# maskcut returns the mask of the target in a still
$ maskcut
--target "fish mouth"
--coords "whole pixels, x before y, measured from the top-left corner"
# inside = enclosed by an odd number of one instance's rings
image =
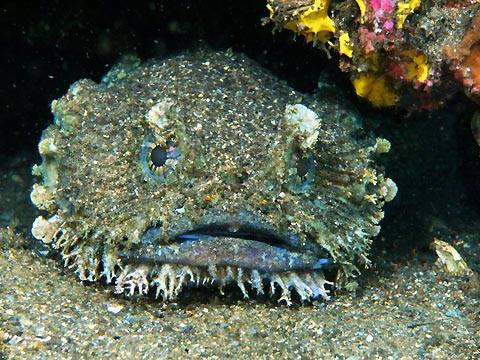
[[[203,225],[177,234],[165,245],[158,244],[155,237],[160,228],[154,227],[150,228],[143,233],[139,246],[120,254],[123,263],[128,264],[169,264],[210,267],[215,266],[232,267],[269,273],[304,270],[330,270],[335,266],[320,246],[313,239],[301,242],[297,236],[287,236],[279,234],[267,228],[245,223],[228,222]]]
[[[325,270],[335,269],[335,265],[312,239],[301,244],[297,236],[283,236],[269,229],[247,223],[240,224],[235,222],[217,222],[197,227],[179,232],[167,242],[160,242],[161,227],[151,227],[144,232],[138,245],[117,254],[121,260],[122,269],[116,280],[116,293],[126,293],[129,297],[137,293],[143,295],[147,294],[150,288],[156,288],[155,297],[162,297],[165,302],[176,298],[183,288],[192,285],[216,284],[223,295],[223,289],[227,284],[236,283],[247,300],[251,289],[262,295],[267,287],[272,296],[281,291],[279,302],[283,301],[288,305],[292,304],[291,290],[295,290],[302,302],[318,298],[329,299],[329,293],[334,284],[325,278]]]

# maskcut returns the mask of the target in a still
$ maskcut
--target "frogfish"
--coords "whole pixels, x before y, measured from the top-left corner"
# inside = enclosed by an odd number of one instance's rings
[[[133,58],[126,58],[108,72],[100,82],[81,80],[72,85],[65,96],[52,102],[53,123],[43,132],[38,147],[42,162],[32,169],[36,179],[30,198],[41,213],[32,224],[33,236],[54,248],[81,280],[113,282],[116,293],[151,295],[168,302],[194,286],[215,286],[223,292],[227,284],[236,284],[246,298],[265,293],[290,305],[294,298],[303,301],[329,297],[332,286],[347,286],[362,266],[368,265],[370,244],[379,231],[383,204],[395,197],[396,185],[375,161],[378,154],[389,152],[389,142],[365,131],[360,115],[335,88],[310,94],[300,93],[245,56],[228,51],[197,51],[141,63]],[[334,279],[328,279],[327,273],[335,274]]]

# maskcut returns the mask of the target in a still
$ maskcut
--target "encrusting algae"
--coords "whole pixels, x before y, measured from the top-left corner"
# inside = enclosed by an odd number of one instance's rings
[[[175,298],[185,286],[212,283],[222,289],[229,283],[237,283],[245,297],[268,290],[281,300],[290,304],[293,290],[302,301],[322,297],[327,299],[331,282],[325,279],[324,270],[338,271],[337,286],[347,286],[358,271],[357,265],[368,265],[368,251],[372,237],[378,234],[383,216],[382,206],[396,195],[396,185],[375,166],[374,156],[389,150],[389,141],[374,138],[362,129],[361,121],[344,100],[298,93],[245,57],[227,52],[197,52],[142,64],[127,60],[110,71],[99,85],[87,79],[76,82],[62,98],[51,103],[55,121],[44,131],[39,146],[43,164],[34,166],[33,173],[41,179],[33,188],[30,199],[44,214],[36,219],[32,227],[33,235],[61,252],[67,266],[75,270],[81,280],[115,282],[116,292],[131,295],[152,293],[166,301]]]
[[[272,22],[274,30],[286,29],[299,35],[314,46],[325,51],[330,61],[338,62],[339,69],[348,74],[357,95],[377,107],[399,107],[409,111],[437,109],[463,87],[465,94],[476,102],[480,101],[480,0],[458,2],[447,0],[426,1],[418,0],[357,0],[341,1],[319,0],[267,0],[268,17],[263,18],[264,24]],[[340,56],[332,57],[331,52],[336,52]]]

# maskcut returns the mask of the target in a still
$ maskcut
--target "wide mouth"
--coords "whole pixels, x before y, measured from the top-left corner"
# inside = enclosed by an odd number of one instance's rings
[[[176,241],[181,242],[186,240],[198,238],[208,237],[240,239],[260,242],[272,246],[280,247],[287,250],[296,251],[294,243],[298,243],[298,239],[293,241],[291,237],[283,236],[271,230],[249,224],[241,224],[233,222],[231,223],[219,223],[201,226],[179,234],[175,237]]]
[[[241,269],[255,270],[267,273],[274,273],[303,270],[323,270],[330,269],[335,265],[328,257],[327,252],[313,240],[300,241],[298,236],[280,234],[267,228],[249,223],[226,222],[202,225],[176,234],[167,244],[159,244],[156,240],[157,234],[162,230],[158,227],[152,227],[146,230],[142,236],[139,246],[119,254],[125,264],[133,263],[138,264],[144,263],[167,264],[176,264],[199,267],[231,267]]]

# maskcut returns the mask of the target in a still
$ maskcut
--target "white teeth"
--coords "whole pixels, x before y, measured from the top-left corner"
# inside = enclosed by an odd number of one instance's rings
[[[270,293],[273,297],[278,287],[281,292],[279,302],[285,301],[286,305],[291,305],[291,290],[295,290],[299,296],[302,302],[321,297],[329,300],[329,290],[324,289],[326,285],[333,286],[333,282],[326,281],[321,271],[286,272],[269,274],[260,272],[256,270],[247,270],[239,268],[215,266],[202,267],[168,264],[157,266],[144,264],[136,266],[127,265],[117,279],[115,293],[124,293],[132,297],[135,293],[146,295],[151,287],[155,288],[155,298],[162,297],[163,301],[174,300],[185,286],[194,285],[216,284],[222,294],[224,285],[235,282],[242,292],[245,298],[249,298],[248,291],[245,285],[248,284],[258,294],[263,294],[265,283],[270,283]]]

